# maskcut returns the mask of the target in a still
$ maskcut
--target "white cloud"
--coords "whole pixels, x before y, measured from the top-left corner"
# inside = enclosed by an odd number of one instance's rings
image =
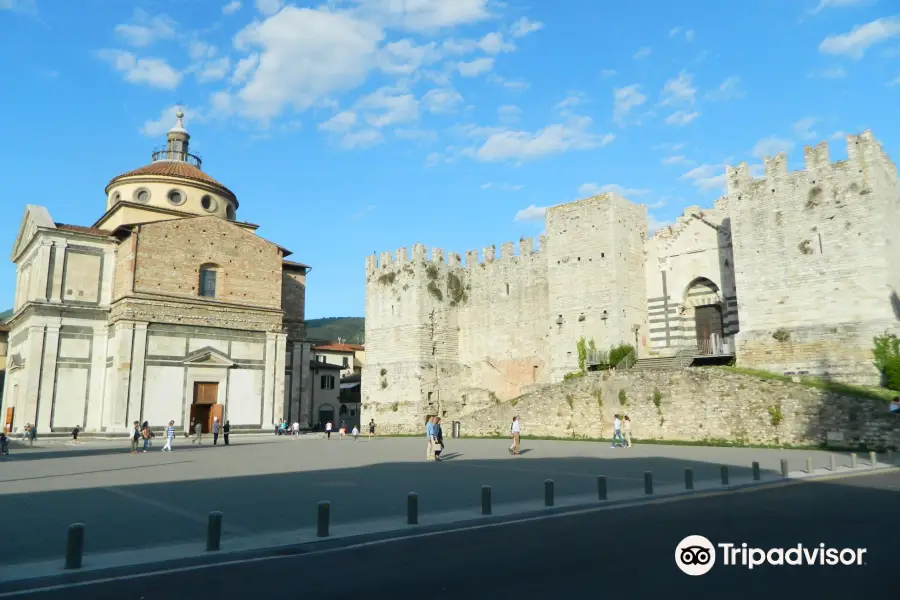
[[[818,5],[809,12],[812,14],[817,14],[828,8],[841,8],[871,3],[872,0],[819,0]]]
[[[673,126],[684,126],[690,123],[699,116],[699,112],[696,111],[692,112],[681,110],[669,115],[665,120],[665,124]]]
[[[436,43],[432,42],[427,44],[419,45],[408,39],[402,39],[385,45],[379,52],[379,65],[382,71],[389,74],[410,75],[423,66],[432,64],[442,57]]]
[[[513,44],[504,40],[503,35],[497,32],[493,32],[485,35],[478,43],[478,47],[488,54],[494,55],[502,53],[511,52],[515,50],[516,46]]]
[[[431,31],[454,26],[479,22],[493,17],[488,10],[488,0],[355,0],[358,5],[357,11],[361,17],[373,19],[384,26],[419,32]]]
[[[196,110],[192,110],[185,106],[172,105],[162,109],[159,118],[145,121],[141,129],[142,134],[149,137],[159,137],[164,135],[170,129],[175,126],[176,122],[175,114],[179,109],[183,110],[185,114],[183,122],[186,127],[189,127],[190,123],[204,120],[201,112]]]
[[[843,140],[845,140],[847,135],[845,131],[840,130],[835,132],[829,136],[830,139],[834,141]]]
[[[522,113],[522,109],[514,105],[503,105],[497,108],[500,122],[509,124],[517,122]]]
[[[664,165],[690,165],[695,163],[691,160],[682,155],[673,155],[662,159],[661,163]]]
[[[846,70],[842,67],[836,67],[810,72],[808,77],[822,79],[841,79],[847,76]]]
[[[238,84],[244,82],[252,73],[259,63],[259,54],[254,53],[238,61],[234,69],[231,79],[232,83]]]
[[[896,79],[889,81],[886,85],[890,87],[896,86],[900,85],[900,77],[899,75]]]
[[[155,58],[143,58],[139,59],[132,53],[119,50],[100,50],[97,55],[103,60],[111,64],[115,70],[124,74],[126,81],[138,85],[142,84],[163,89],[175,89],[181,81],[183,75],[167,64],[164,60]]]
[[[588,131],[593,121],[587,117],[572,117],[564,123],[551,125],[536,132],[506,130],[492,134],[475,153],[476,158],[481,161],[532,160],[548,155],[562,153],[572,150],[583,150],[605,146],[616,138],[612,133],[601,136],[593,134]]]
[[[539,22],[530,20],[524,17],[522,17],[511,26],[509,34],[515,38],[520,38],[532,33],[540,30],[543,28],[543,24]]]
[[[647,189],[639,189],[623,187],[617,184],[608,184],[600,186],[594,182],[582,184],[578,189],[578,194],[583,197],[594,196],[609,192],[627,197],[632,196],[642,196],[651,192]]]
[[[488,82],[503,86],[507,89],[516,92],[524,91],[529,88],[529,84],[527,82],[520,80],[513,80],[502,77],[494,73],[490,73],[487,78]]]
[[[740,87],[741,78],[737,76],[729,76],[718,87],[718,88],[706,95],[709,100],[720,101],[734,100],[743,98],[746,94]]]
[[[397,128],[392,132],[398,139],[409,140],[420,140],[430,142],[436,141],[438,138],[437,133],[433,131],[414,128]]]
[[[638,60],[646,58],[650,56],[652,52],[652,47],[642,47],[633,55],[633,59]]]
[[[577,92],[571,92],[566,98],[555,105],[553,110],[558,112],[564,116],[568,116],[572,114],[572,109],[584,102],[585,98],[584,94]]]
[[[348,133],[342,138],[340,146],[344,149],[360,149],[370,147],[382,142],[384,138],[381,132],[376,129],[367,129],[361,131]]]
[[[283,0],[255,0],[256,9],[265,16],[271,16],[277,13],[283,6]]]
[[[373,211],[377,208],[375,205],[368,205],[359,209],[351,214],[351,219],[356,221],[360,220]]]
[[[614,77],[617,73],[617,71],[612,69],[602,69],[600,72],[600,77],[605,78]]]
[[[518,211],[517,212],[514,218],[515,221],[540,221],[545,219],[547,207],[539,207],[532,204],[526,208]]]
[[[191,60],[200,60],[212,58],[216,55],[217,51],[216,47],[206,43],[201,40],[192,40],[188,45],[188,54]]]
[[[814,131],[812,131],[812,127],[817,123],[817,119],[811,117],[807,117],[797,121],[793,125],[793,129],[795,136],[802,140],[810,140],[814,139],[819,135]]]
[[[38,8],[35,0],[0,0],[0,10],[6,10],[23,14],[34,15],[38,15]]]
[[[653,215],[648,215],[648,229],[651,235],[657,231],[669,226],[673,223],[669,220],[660,220],[656,219]]]
[[[694,105],[697,89],[692,85],[693,75],[685,71],[681,71],[678,76],[667,81],[663,86],[661,106],[685,104]]]
[[[222,13],[226,15],[231,15],[238,11],[241,7],[241,2],[237,0],[233,0],[233,1],[229,3],[222,7]]]
[[[791,139],[781,138],[774,136],[769,136],[758,141],[754,147],[752,153],[755,157],[761,159],[768,156],[773,156],[781,152],[789,152],[794,148],[795,144]]]
[[[695,38],[695,31],[693,30],[687,30],[685,33],[685,40],[688,42],[693,42]]]
[[[647,97],[639,92],[639,86],[635,84],[626,87],[613,90],[614,100],[613,120],[620,125],[624,125],[626,118],[633,109],[645,103]]]
[[[522,190],[524,186],[520,184],[498,183],[492,182],[488,182],[481,185],[479,189],[484,190],[492,189],[500,191],[517,191]]]
[[[370,112],[366,118],[367,122],[374,127],[379,129],[390,125],[418,120],[418,102],[412,94],[396,94],[394,89],[383,87],[357,101],[356,107]]]
[[[355,112],[351,111],[344,111],[335,115],[317,127],[321,130],[338,133],[342,133],[347,131],[357,123],[357,116]]]
[[[333,94],[353,88],[360,84],[374,65],[378,45],[384,36],[382,29],[374,24],[357,19],[346,13],[336,13],[325,10],[302,9],[289,5],[265,21],[252,23],[235,36],[235,46],[240,50],[259,50],[258,66],[237,94],[242,114],[265,120],[276,116],[289,107],[297,111],[303,111]]]
[[[425,163],[426,167],[431,167],[435,166],[441,162],[443,158],[442,154],[438,152],[433,152],[428,154],[427,158]]]
[[[694,168],[682,175],[679,179],[689,181],[696,187],[702,191],[724,191],[726,182],[725,166],[717,164],[705,164]]]
[[[821,42],[819,49],[822,53],[844,56],[857,60],[861,59],[865,53],[871,46],[886,41],[895,36],[900,35],[900,16],[879,19],[859,26],[853,27],[850,32],[843,34],[830,36]]]
[[[663,143],[657,144],[653,146],[653,150],[662,150],[675,152],[682,149],[687,145],[683,141],[678,143]]]
[[[199,82],[203,83],[220,80],[226,77],[230,68],[230,61],[229,57],[225,56],[218,59],[205,63],[200,71],[197,75]]]
[[[695,37],[695,31],[692,29],[685,29],[681,27],[675,27],[669,31],[669,37],[673,38],[683,36],[687,42],[692,42]]]
[[[446,88],[448,89],[433,89],[428,91],[422,98],[422,103],[427,110],[434,114],[451,114],[457,111],[463,100],[462,96],[454,89]]]
[[[457,64],[457,68],[460,74],[464,77],[474,77],[492,70],[494,65],[494,58],[483,57],[467,62],[462,62]]]
[[[137,47],[143,47],[148,46],[159,40],[175,38],[176,32],[176,23],[171,18],[164,14],[153,16],[139,8],[134,10],[131,23],[115,25],[114,33],[125,43]]]

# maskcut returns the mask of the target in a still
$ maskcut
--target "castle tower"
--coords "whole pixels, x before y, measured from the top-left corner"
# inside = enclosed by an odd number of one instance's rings
[[[614,345],[630,344],[639,350],[647,336],[646,282],[644,271],[644,243],[647,237],[647,215],[645,206],[635,204],[613,192],[550,208],[547,212],[548,253],[551,381],[557,381],[579,368],[577,345],[579,338],[593,339],[598,350],[608,350]]]
[[[851,382],[879,383],[880,377],[872,362],[873,337],[887,331],[897,331],[900,312],[900,263],[897,259],[897,232],[900,227],[900,207],[896,168],[869,131],[847,137],[848,160],[830,164],[827,143],[805,148],[806,170],[788,173],[785,153],[765,158],[765,178],[752,180],[745,165],[728,169],[728,191],[733,243],[736,285],[740,299],[741,330],[736,339],[738,365],[775,371],[824,376]]]
[[[215,216],[232,221],[236,220],[238,201],[236,196],[232,191],[203,171],[201,158],[190,152],[190,135],[184,125],[185,113],[180,109],[175,113],[176,123],[167,133],[166,148],[152,153],[150,164],[114,177],[105,188],[107,198],[106,213],[95,223],[94,227],[112,230],[119,226],[177,218],[187,215]]]

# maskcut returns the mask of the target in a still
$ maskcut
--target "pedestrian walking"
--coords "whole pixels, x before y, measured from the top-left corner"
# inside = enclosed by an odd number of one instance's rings
[[[627,448],[632,448],[632,436],[631,438],[632,425],[629,416],[625,415],[624,417],[622,429],[624,435],[624,439]]]
[[[230,425],[230,421],[226,420],[223,427],[223,436],[225,446],[229,445]]]
[[[374,420],[374,418],[372,418],[368,426],[368,434],[369,438],[371,438],[375,436],[375,432],[376,426]]]
[[[192,444],[195,443],[202,445],[202,424],[199,422],[195,422],[194,427],[195,436],[192,440]]]
[[[220,433],[220,423],[218,417],[214,417],[212,428],[214,441],[214,446],[217,445],[218,438]]]
[[[141,432],[143,440],[143,453],[146,453],[150,445],[152,434],[150,428],[149,422],[145,421],[141,427]]]
[[[345,436],[346,432],[346,422],[342,420],[339,430],[340,435],[340,439],[343,440]]]
[[[441,460],[440,455],[443,449],[443,443],[441,421],[441,417],[436,417],[432,430],[433,449],[434,459],[437,462]]]
[[[614,415],[613,432],[613,436],[611,448],[623,447],[625,443],[621,431],[621,422],[619,413]]]
[[[332,429],[332,425],[331,421],[327,421],[326,426],[325,425],[326,437],[329,441],[330,439]]]
[[[295,421],[292,425],[292,438],[294,439],[298,439],[300,434],[300,426],[299,422]]]
[[[434,461],[434,448],[433,437],[434,421],[434,417],[429,417],[426,423],[426,439],[427,441],[426,458],[427,461]]]
[[[131,454],[136,454],[137,452],[139,441],[142,436],[140,425],[138,421],[134,421],[133,426],[131,438]]]
[[[354,441],[358,441],[359,434],[359,430],[357,426],[355,424],[352,430],[352,434],[354,438]]]
[[[71,435],[73,439],[73,443],[77,444],[78,442],[78,435],[80,431],[80,428],[77,424],[72,431]]]
[[[171,452],[172,448],[172,443],[175,437],[175,433],[174,420],[170,420],[167,427],[166,432],[166,443],[162,449],[162,451],[167,452]]]
[[[519,449],[521,426],[518,416],[514,416],[510,428],[510,433],[513,440],[512,444],[509,448],[509,453],[512,455],[519,455]]]

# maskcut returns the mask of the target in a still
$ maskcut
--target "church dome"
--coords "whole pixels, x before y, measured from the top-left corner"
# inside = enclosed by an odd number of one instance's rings
[[[238,200],[232,191],[202,170],[202,160],[189,152],[190,136],[183,126],[184,113],[180,110],[176,113],[177,122],[175,126],[167,132],[167,144],[165,149],[153,152],[151,163],[112,178],[106,187],[108,212],[118,204],[135,207],[143,206],[191,214],[216,216],[235,221]]]

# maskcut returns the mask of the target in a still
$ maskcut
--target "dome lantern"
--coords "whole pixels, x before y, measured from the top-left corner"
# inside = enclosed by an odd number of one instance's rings
[[[189,153],[190,135],[184,127],[183,120],[185,113],[180,107],[176,112],[176,124],[167,133],[167,142],[166,149],[157,151],[153,153],[152,158],[153,162],[162,161],[174,161],[187,163],[198,168],[202,168],[202,160],[197,156]]]

